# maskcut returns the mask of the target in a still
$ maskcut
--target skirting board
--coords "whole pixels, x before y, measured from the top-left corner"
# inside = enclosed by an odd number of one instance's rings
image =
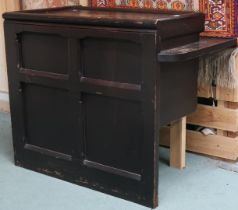
[[[10,112],[9,100],[9,96],[8,93],[0,92],[0,112]]]

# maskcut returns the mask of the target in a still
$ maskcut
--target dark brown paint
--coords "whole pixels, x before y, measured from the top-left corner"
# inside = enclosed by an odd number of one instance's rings
[[[158,158],[159,128],[169,122],[194,111],[196,104],[196,97],[198,61],[197,54],[185,59],[178,56],[177,51],[171,49],[199,41],[199,34],[203,29],[204,14],[199,13],[166,11],[97,9],[78,7],[68,7],[64,8],[35,10],[22,12],[5,13],[5,32],[12,124],[15,161],[16,165],[36,171],[147,206],[154,209],[158,204]],[[163,63],[159,62],[158,57],[163,59]],[[210,53],[211,48],[205,52]]]

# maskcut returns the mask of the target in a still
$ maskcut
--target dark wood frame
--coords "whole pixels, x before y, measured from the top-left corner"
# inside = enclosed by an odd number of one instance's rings
[[[11,41],[15,40],[14,34],[20,34],[24,31],[40,31],[46,33],[54,33],[52,34],[63,33],[60,35],[67,36],[68,31],[66,26],[62,33],[61,28],[57,33],[57,28],[48,25],[36,26],[25,25],[23,30],[19,24],[6,23],[6,34],[8,38],[7,46],[8,67],[11,71],[9,73],[9,84],[11,101],[12,123],[15,142],[14,140],[15,154],[15,160],[17,165],[34,170],[56,177],[108,193],[123,198],[129,199],[147,206],[157,206],[157,201],[158,195],[157,193],[158,179],[152,179],[158,172],[158,145],[154,143],[154,139],[158,139],[158,132],[154,132],[159,126],[158,118],[151,121],[157,114],[159,106],[155,110],[154,105],[149,102],[159,100],[158,95],[155,100],[154,88],[156,80],[158,79],[158,74],[156,77],[156,66],[157,54],[155,50],[156,43],[151,43],[151,36],[157,35],[152,33],[145,33],[143,38],[137,41],[144,43],[144,57],[146,57],[144,65],[145,73],[148,66],[154,69],[154,74],[144,74],[146,79],[144,85],[150,89],[150,90],[135,86],[128,86],[121,87],[120,83],[108,84],[99,80],[91,80],[85,77],[79,77],[75,70],[75,66],[71,66],[69,70],[71,75],[66,77],[49,73],[39,73],[33,70],[22,67],[21,55],[21,45],[20,36],[16,40],[17,45]],[[69,81],[73,84],[78,83],[78,87],[72,89],[71,95],[79,95],[74,99],[73,106],[77,106],[78,100],[81,101],[80,96],[80,92],[87,93],[92,93],[95,89],[103,95],[113,95],[126,100],[133,100],[142,102],[145,112],[144,118],[146,127],[145,139],[152,139],[143,143],[143,147],[149,149],[145,151],[143,165],[144,170],[143,174],[135,174],[98,164],[85,158],[85,151],[78,151],[77,154],[82,154],[79,157],[66,155],[52,151],[30,144],[28,140],[25,132],[27,128],[25,123],[21,120],[25,118],[23,97],[24,93],[24,88],[21,84],[39,84],[62,89],[74,88],[66,86]],[[94,171],[92,177],[89,172],[87,176],[84,176],[73,166],[79,164],[81,169],[88,168]],[[73,37],[70,42],[72,57],[70,58],[77,59],[75,46],[77,46]],[[76,38],[84,38],[88,36],[90,29],[84,28],[85,34],[78,33],[76,28],[74,33]],[[96,173],[103,187],[95,186],[95,182],[92,178]],[[119,34],[121,39],[123,35],[126,40],[131,40],[135,41],[135,36],[130,36],[128,32],[124,32],[129,35]],[[115,174],[119,176],[110,183],[110,176],[105,175],[105,170],[110,174]],[[117,182],[121,183],[122,189],[112,187],[113,182]],[[105,32],[106,28],[101,31],[101,37],[111,36]],[[143,186],[138,194],[133,192],[137,192],[139,181]],[[109,87],[113,90],[109,91],[104,88]],[[125,191],[132,191],[125,196]],[[16,49],[19,53],[14,57]],[[152,161],[155,165],[147,164]],[[71,168],[68,172],[63,169]],[[81,110],[84,103],[85,102],[81,102]],[[100,36],[99,30],[96,37]],[[70,63],[75,63],[72,59]],[[154,151],[154,153],[150,154],[150,151]],[[56,156],[58,160],[55,162]],[[143,176],[143,181],[140,177]],[[152,58],[154,61],[150,62]],[[150,124],[154,122],[157,124]]]
[[[30,169],[135,202],[154,208],[158,205],[158,140],[160,127],[195,110],[197,88],[196,79],[198,68],[198,57],[236,44],[235,40],[212,41],[206,40],[210,47],[201,46],[198,34],[203,28],[204,17],[201,13],[180,12],[178,17],[173,15],[177,13],[171,10],[172,17],[160,22],[157,17],[148,19],[142,24],[135,18],[116,22],[112,16],[95,21],[95,17],[79,18],[76,14],[75,18],[49,16],[50,11],[73,10],[88,10],[94,12],[92,8],[76,7],[65,8],[43,9],[35,11],[16,12],[4,14],[5,22],[6,48],[12,121],[14,150],[16,165]],[[85,67],[85,47],[82,41],[89,39],[90,44],[105,38],[107,44],[113,38],[117,47],[126,42],[124,52],[131,52],[131,43],[140,47],[139,54],[135,54],[136,63],[125,62],[126,78],[110,77],[110,70],[119,64],[115,59],[109,66],[109,72],[104,70],[104,66]],[[84,94],[92,95],[97,98],[117,99],[116,107],[125,102],[133,103],[133,108],[140,110],[133,117],[133,123],[127,124],[123,132],[129,134],[118,139],[116,135],[121,128],[110,126],[112,124],[121,125],[130,120],[130,113],[133,109],[128,108],[128,103],[121,113],[127,113],[123,120],[118,115],[115,122],[104,120],[106,113],[102,117],[99,112],[92,112],[100,106],[108,108],[113,114],[117,113],[112,104],[108,106],[108,102],[96,100],[97,107],[90,108],[90,104]],[[40,48],[44,46],[49,47],[55,46],[52,40],[60,37],[67,47],[58,52],[57,56],[66,51],[67,71],[63,72],[53,71],[58,63],[47,63],[46,70],[41,70],[42,62],[37,62],[39,57],[44,57],[37,50],[32,53],[32,43]],[[87,148],[94,148],[102,127],[93,126],[87,133],[88,121],[92,122],[97,119],[99,124],[104,123],[109,129],[103,132],[103,145],[110,145],[108,152],[116,152],[118,148],[113,147],[110,142],[117,143],[121,146],[120,151],[126,157],[122,160],[117,158],[111,162],[111,156],[106,156],[108,163],[102,160],[104,156],[103,152],[97,149],[93,152],[98,160],[90,157]],[[48,118],[52,111],[55,99],[60,110],[56,114],[64,116],[70,126],[65,126],[64,119],[60,119],[54,115]],[[46,138],[47,143],[39,142],[38,135],[42,135],[41,128],[50,132],[56,128],[56,137],[44,136],[39,140]],[[98,44],[88,45],[89,55],[96,59],[100,53],[94,53]],[[36,62],[36,67],[28,67],[24,65],[27,57]],[[63,123],[66,128],[67,137],[62,139],[59,130]],[[48,46],[43,40],[41,46],[37,45],[42,36],[52,41]],[[45,107],[47,112],[46,118],[42,119],[45,113],[41,103],[35,103],[39,100],[47,102]],[[132,74],[127,73],[140,61],[139,70]],[[184,31],[177,30],[178,21],[186,26]],[[109,48],[106,55],[119,52],[114,48]],[[139,133],[132,145],[128,145],[135,133]],[[86,73],[89,69],[94,69],[94,76]],[[27,116],[38,111],[39,115],[28,118]],[[114,9],[97,9],[103,12],[114,11]],[[61,91],[60,96],[54,95],[56,89]],[[137,13],[138,10],[129,9],[130,13]],[[149,10],[140,10],[143,16]],[[139,162],[139,167],[134,168],[135,162]],[[47,144],[49,140],[53,140],[53,145]],[[92,133],[91,144],[88,136]],[[31,34],[31,38],[27,38],[26,34]],[[38,116],[41,121],[34,121]],[[140,75],[136,81],[132,79]],[[30,127],[33,120],[34,126]],[[150,10],[150,13],[158,14]],[[166,10],[160,13],[168,13]],[[93,113],[90,119],[90,112]],[[126,10],[116,10],[121,12]]]

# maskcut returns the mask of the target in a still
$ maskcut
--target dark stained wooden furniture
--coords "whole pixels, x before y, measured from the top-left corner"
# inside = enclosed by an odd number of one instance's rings
[[[5,13],[5,32],[11,109],[15,160],[17,165],[132,201],[154,208],[158,205],[158,142],[159,128],[168,123],[192,112],[196,106],[198,56],[235,45],[235,40],[199,40],[199,33],[203,31],[204,15],[200,13],[166,11],[97,9],[78,7],[66,7],[62,8]]]

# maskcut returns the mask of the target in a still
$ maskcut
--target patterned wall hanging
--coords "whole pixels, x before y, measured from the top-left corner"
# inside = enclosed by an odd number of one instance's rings
[[[228,37],[233,36],[237,36],[238,22],[238,0],[200,0],[199,5],[200,11],[204,12],[206,16],[205,28],[206,32],[204,35],[215,36]]]
[[[78,0],[22,0],[22,9],[37,9],[42,8],[59,7],[73,5],[79,5],[80,1]]]
[[[205,28],[205,32],[201,34],[205,36],[224,37],[232,37],[237,36],[238,32],[238,0],[89,0],[93,7],[123,7],[144,8],[163,9],[186,10],[191,10],[204,12],[206,16]]]
[[[165,9],[184,10],[198,10],[198,5],[199,5],[197,1],[189,0],[92,0],[91,2],[92,6],[99,7],[133,7],[144,8]]]

